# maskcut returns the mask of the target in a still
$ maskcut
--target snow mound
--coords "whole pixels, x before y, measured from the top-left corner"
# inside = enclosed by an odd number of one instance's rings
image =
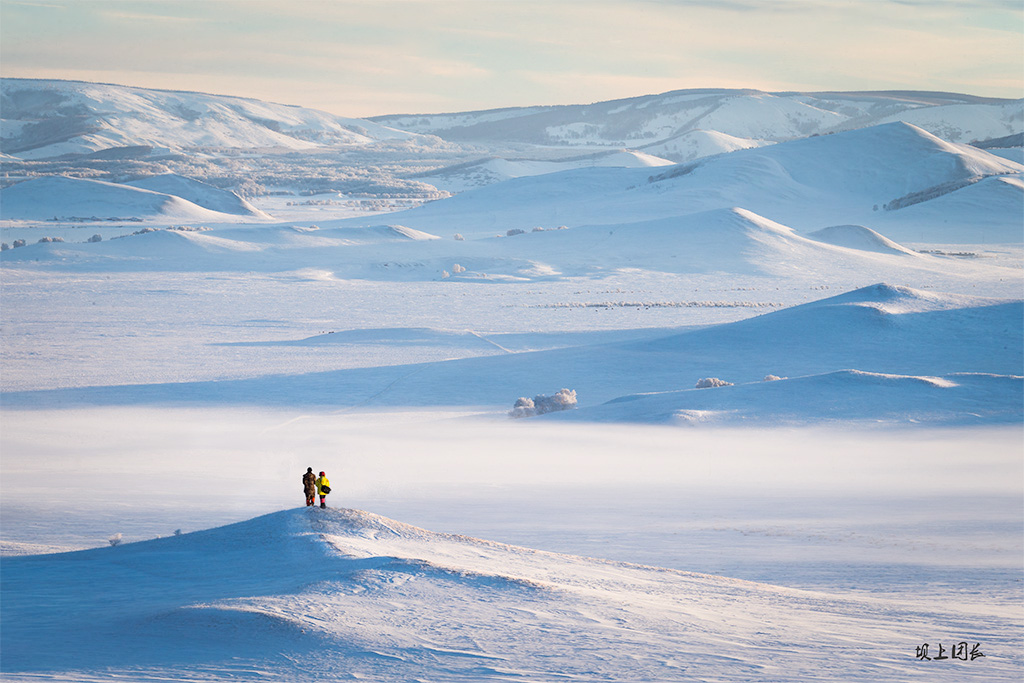
[[[217,188],[200,181],[169,173],[128,182],[123,184],[130,186],[179,197],[200,206],[217,212],[268,218],[266,214],[253,206],[235,193]]]
[[[807,235],[808,238],[825,243],[848,248],[879,253],[919,256],[916,252],[900,245],[872,230],[863,226],[855,225],[841,225],[828,227]]]
[[[746,680],[768,676],[780,666],[790,678],[814,678],[825,668],[841,667],[845,680],[877,680],[877,672],[912,678],[920,664],[911,656],[895,660],[889,651],[911,621],[929,632],[939,631],[944,613],[923,616],[918,606],[887,605],[883,615],[873,599],[796,590],[707,575],[551,553],[452,534],[436,533],[360,510],[301,508],[277,512],[225,527],[154,540],[64,554],[4,558],[3,616],[4,677],[73,677],[77,680],[123,678],[142,682],[186,677],[200,669],[206,679],[307,681],[360,677],[386,683],[403,680],[489,680],[574,678],[590,680]],[[773,648],[770,667],[764,663],[764,642],[785,644]]]
[[[60,176],[51,176],[27,180],[0,190],[0,215],[3,219],[46,220],[52,219],[88,221],[96,220],[155,219],[182,221],[224,222],[236,222],[245,218],[251,220],[253,216],[239,216],[208,209],[174,195],[108,182]]]

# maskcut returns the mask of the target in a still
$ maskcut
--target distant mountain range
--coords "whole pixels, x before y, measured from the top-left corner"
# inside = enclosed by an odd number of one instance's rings
[[[101,153],[107,150],[127,149],[138,155],[140,151],[158,155],[196,149],[215,150],[262,149],[297,151],[372,145],[381,142],[406,141],[424,137],[360,119],[345,118],[307,108],[269,103],[251,99],[186,92],[167,91],[73,81],[6,79],[0,80],[0,107],[4,115],[0,131],[0,152],[26,160]]]
[[[628,147],[677,161],[691,160],[678,157],[687,144],[685,139],[697,131],[712,132],[731,141],[732,146],[748,147],[899,121],[909,122],[949,141],[970,143],[1008,136],[1024,130],[1024,100],[991,99],[959,94],[923,92],[872,92],[770,93],[753,90],[682,90],[655,95],[581,105],[511,108],[447,114],[378,116],[370,121],[416,133],[436,135],[450,141],[480,143],[512,141],[539,145]]]
[[[4,79],[0,83],[0,152],[25,160],[94,155],[106,158],[174,153],[189,150],[223,151],[264,150],[283,152],[363,148],[392,143],[431,147],[447,142],[470,145],[475,150],[507,150],[509,145],[571,148],[571,154],[602,149],[632,149],[677,163],[740,149],[898,121],[908,122],[951,142],[976,143],[1006,138],[1006,146],[1013,146],[1024,129],[1024,100],[991,99],[960,94],[920,92],[770,93],[753,90],[686,90],[585,105],[526,107],[443,114],[389,115],[356,120],[306,108],[235,97],[60,80]],[[546,148],[542,158],[550,159],[558,154]]]

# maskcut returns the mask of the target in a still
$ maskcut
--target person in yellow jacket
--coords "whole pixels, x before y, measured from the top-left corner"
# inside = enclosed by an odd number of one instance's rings
[[[325,496],[330,493],[329,479],[326,477],[325,472],[321,471],[318,478],[315,481],[317,491],[320,497],[320,508],[326,508],[325,500]]]

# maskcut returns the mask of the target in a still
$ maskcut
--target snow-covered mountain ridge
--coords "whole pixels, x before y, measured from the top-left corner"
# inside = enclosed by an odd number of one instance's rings
[[[684,162],[670,142],[697,131],[711,131],[735,138],[775,142],[875,125],[900,120],[915,124],[953,142],[982,141],[1018,133],[1024,128],[1024,100],[1004,100],[949,93],[906,92],[877,92],[771,93],[752,90],[682,90],[655,95],[581,105],[515,108],[433,115],[393,115],[370,117],[374,121],[410,131],[437,135],[448,140],[464,142],[515,141],[540,145],[583,145],[629,147],[642,150],[652,147],[651,153]]]
[[[223,150],[234,149],[280,149],[305,152],[324,147],[365,146],[384,141],[409,141],[421,137],[361,119],[351,119],[301,107],[276,104],[243,98],[188,92],[156,90],[85,82],[4,78],[0,83],[0,107],[4,114],[0,127],[1,152],[25,159],[39,159],[71,154],[87,154],[107,149],[139,147],[165,153],[193,149]]]

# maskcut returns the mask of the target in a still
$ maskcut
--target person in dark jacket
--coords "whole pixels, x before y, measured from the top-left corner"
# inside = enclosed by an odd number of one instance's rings
[[[303,476],[302,479],[306,501],[306,506],[314,506],[315,498],[317,487],[316,482],[316,478],[311,467],[309,467]]]

